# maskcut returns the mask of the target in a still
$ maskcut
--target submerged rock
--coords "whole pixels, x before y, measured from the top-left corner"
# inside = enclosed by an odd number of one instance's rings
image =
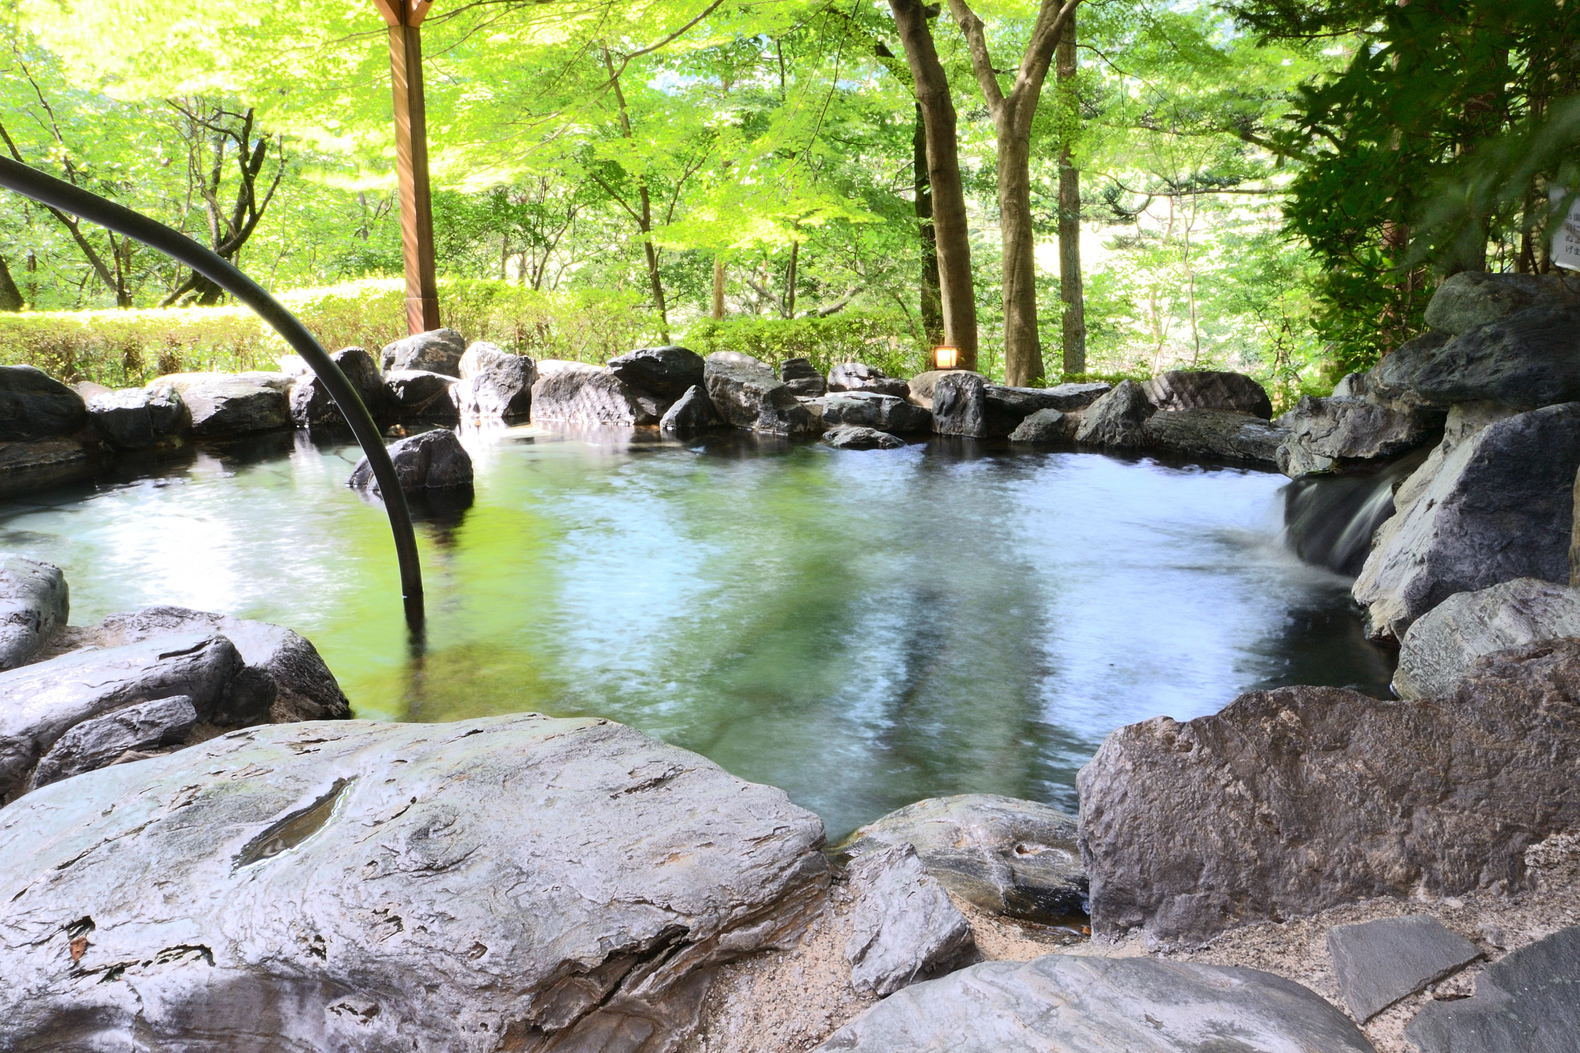
[[[1331,906],[1379,896],[1451,895],[1479,888],[1516,888],[1526,879],[1525,850],[1551,834],[1580,828],[1580,797],[1574,793],[1573,771],[1580,762],[1580,640],[1562,640],[1488,655],[1447,698],[1389,703],[1335,688],[1295,687],[1242,695],[1218,714],[1180,723],[1164,716],[1116,730],[1079,774],[1082,855],[1090,878],[1093,931],[1112,935],[1141,927],[1160,940],[1195,944],[1233,926],[1316,913]]]
[[[52,636],[66,624],[69,608],[69,595],[66,581],[60,568],[52,564],[7,553],[0,553],[0,671],[22,665],[47,644]]]
[[[84,443],[74,438],[18,442],[0,442],[0,497],[51,487],[88,478],[94,472],[94,464]]]
[[[454,378],[460,378],[460,360],[466,349],[466,342],[459,332],[448,328],[441,328],[405,337],[386,345],[381,351],[380,364],[384,372],[417,371],[437,373]]]
[[[1025,962],[985,962],[939,979],[911,986],[885,999],[816,1047],[819,1053],[898,1053],[912,1051],[963,1053],[1229,1053],[1276,1050],[1282,1053],[1375,1053],[1371,1044],[1341,1012],[1301,985],[1260,970],[1148,959],[1051,954]]]
[[[38,790],[0,814],[0,975],[0,1048],[172,1047],[197,1041],[211,1049],[664,1051],[681,1049],[717,963],[791,941],[823,901],[827,875],[820,822],[772,788],[744,783],[704,759],[606,721],[525,715],[433,725],[356,722],[280,725],[240,732],[136,765],[108,768]]]
[[[474,476],[471,458],[454,433],[447,429],[434,429],[398,441],[390,446],[388,452],[403,493],[412,494],[435,490],[472,488]],[[349,487],[380,497],[381,489],[368,460],[365,456],[357,464],[348,482]]]
[[[831,429],[824,434],[822,441],[831,447],[846,449],[896,449],[905,446],[904,440],[893,434],[868,427],[845,424]]]
[[[1504,649],[1557,638],[1580,636],[1580,590],[1561,584],[1529,578],[1520,578],[1479,590],[1454,594],[1412,624],[1401,640],[1399,663],[1393,682],[1394,691],[1404,698],[1434,697],[1448,694],[1479,657]]]
[[[72,435],[87,423],[88,415],[82,396],[37,368],[26,365],[0,365],[0,441],[28,441]]]

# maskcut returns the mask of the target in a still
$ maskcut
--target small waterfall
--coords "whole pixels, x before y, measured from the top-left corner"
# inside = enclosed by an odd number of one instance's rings
[[[1309,476],[1295,480],[1284,488],[1284,542],[1303,560],[1354,578],[1359,574],[1369,551],[1371,539],[1382,523],[1394,513],[1393,496],[1396,487],[1423,462],[1428,450],[1417,450],[1372,472],[1326,476]]]

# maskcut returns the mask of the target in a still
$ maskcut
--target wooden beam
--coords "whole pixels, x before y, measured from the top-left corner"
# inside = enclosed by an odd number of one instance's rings
[[[419,24],[431,5],[427,0],[374,0],[389,29],[403,251],[406,286],[406,310],[409,333],[432,330],[440,326],[429,180]]]

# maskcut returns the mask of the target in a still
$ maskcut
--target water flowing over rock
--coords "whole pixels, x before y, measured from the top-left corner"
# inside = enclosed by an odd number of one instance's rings
[[[671,405],[660,420],[659,427],[662,432],[685,438],[724,426],[724,422],[701,385],[694,385]]]
[[[1159,410],[1211,409],[1241,412],[1269,420],[1272,414],[1271,401],[1265,390],[1252,378],[1235,372],[1198,370],[1171,370],[1160,374],[1145,382],[1142,387],[1147,400]]]
[[[1052,954],[1026,962],[987,962],[903,990],[885,999],[817,1047],[818,1053],[911,1053],[1198,1053],[1272,1051],[1283,1053],[1374,1053],[1373,1047],[1341,1012],[1299,984],[1260,970],[1134,958],[1123,959]]]
[[[1394,489],[1421,466],[1425,455],[1411,455],[1375,471],[1329,476],[1307,476],[1295,480],[1284,488],[1284,540],[1302,560],[1353,578],[1359,574],[1371,550],[1372,540],[1380,526],[1394,515]]]
[[[192,700],[202,721],[234,725],[254,723],[265,718],[273,696],[268,684],[240,676],[245,664],[232,644],[222,636],[178,632],[121,647],[75,652],[0,673],[0,802],[13,800],[26,789],[32,769],[70,729],[85,722],[148,700],[187,695]]]
[[[88,415],[94,429],[111,446],[120,449],[144,449],[180,437],[191,428],[190,413],[178,392],[168,387],[122,389],[93,395],[87,401]]]
[[[826,897],[821,823],[775,789],[741,782],[704,759],[606,721],[521,715],[433,726],[351,722],[279,725],[231,734],[169,756],[102,770],[40,789],[0,814],[0,974],[0,1047],[378,1050],[656,1052],[682,1049],[715,964],[791,940]]]
[[[71,435],[87,424],[87,411],[82,397],[72,390],[35,367],[26,365],[0,366],[0,441],[27,441]]]
[[[904,440],[895,435],[869,427],[845,424],[832,428],[824,434],[822,441],[831,447],[846,449],[896,449],[905,446]]]
[[[1518,887],[1525,880],[1525,849],[1554,833],[1580,830],[1580,798],[1572,775],[1580,761],[1580,640],[1562,640],[1483,657],[1450,697],[1389,703],[1337,688],[1292,687],[1243,695],[1217,714],[1181,723],[1164,716],[1115,730],[1080,774],[1081,850],[1090,878],[1093,932],[1114,935],[1140,927],[1162,941],[1196,943],[1237,925],[1309,914],[1343,903],[1379,896],[1451,895],[1475,889]]]
[[[381,352],[380,361],[383,372],[406,371],[420,371],[437,373],[459,379],[460,360],[467,347],[464,337],[453,329],[441,328],[405,337],[386,345]]]
[[[1356,397],[1317,398],[1303,395],[1295,407],[1280,417],[1277,423],[1289,432],[1276,454],[1279,470],[1292,477],[1336,471],[1396,457],[1440,438],[1444,415],[1422,407],[1401,407]]]
[[[1085,412],[1075,437],[1078,443],[1105,447],[1130,448],[1144,445],[1143,425],[1156,410],[1141,385],[1132,380],[1123,380],[1109,392],[1095,401]]]
[[[1356,601],[1366,606],[1369,629],[1374,636],[1400,639],[1411,622],[1454,593],[1479,589],[1522,576],[1566,583],[1575,475],[1580,465],[1580,403],[1566,403],[1499,419],[1479,430],[1457,429],[1458,410],[1451,414],[1445,441],[1395,494],[1396,514],[1383,525],[1353,590]]]
[[[812,364],[808,358],[794,357],[785,360],[780,367],[780,379],[799,397],[817,397],[826,393],[828,387],[826,379]]]
[[[1083,912],[1087,884],[1080,862],[1075,819],[1046,804],[993,794],[968,794],[922,800],[892,812],[854,832],[842,848],[856,858],[881,846],[912,845],[926,870],[953,894],[990,912],[1043,923],[1056,923]]]
[[[1403,397],[1436,407],[1468,402],[1493,402],[1515,409],[1529,409],[1580,399],[1580,306],[1558,307],[1533,307],[1446,339],[1430,336],[1410,341],[1383,359],[1372,371],[1374,389],[1387,398]]]
[[[532,390],[537,376],[536,363],[530,356],[507,353],[496,345],[486,342],[475,342],[466,349],[458,364],[461,380],[452,390],[460,416],[481,421],[501,421],[524,420],[531,414]]]
[[[827,384],[829,392],[860,391],[869,391],[905,399],[909,393],[909,386],[905,380],[888,376],[879,369],[859,362],[847,361],[834,366],[828,375]]]
[[[1580,936],[1580,927],[1569,927],[1512,953],[1486,968],[1477,978],[1475,996],[1457,1001],[1429,1003],[1407,1026],[1406,1035],[1418,1049],[1454,1053],[1572,1053],[1580,1027]]]
[[[821,399],[823,423],[827,426],[852,425],[896,433],[923,433],[932,431],[933,417],[929,412],[899,397],[868,391],[848,391],[829,394]]]
[[[1274,465],[1278,451],[1289,435],[1284,429],[1270,423],[1264,418],[1241,412],[1215,409],[1188,409],[1154,413],[1143,421],[1141,428],[1142,441],[1145,445],[1190,457],[1243,461],[1270,467]]]
[[[723,420],[731,426],[761,433],[791,436],[812,434],[819,428],[812,415],[770,367],[749,357],[730,352],[716,352],[705,359],[705,386],[710,399]]]
[[[66,624],[69,608],[69,592],[63,573],[58,566],[8,553],[0,553],[0,671],[13,668],[26,662],[45,645],[56,632]]]
[[[1080,417],[1055,409],[1039,409],[1028,416],[1007,436],[1011,442],[1044,445],[1072,441],[1079,425]]]
[[[459,410],[451,389],[460,382],[454,377],[430,371],[414,370],[397,370],[386,373],[384,379],[392,400],[395,414],[399,420],[449,425],[459,424]]]
[[[580,424],[613,424],[631,426],[656,424],[659,420],[657,400],[634,389],[609,370],[586,363],[546,360],[539,363],[538,378],[532,387],[532,411],[534,421]]]
[[[1429,328],[1449,334],[1459,334],[1529,308],[1542,306],[1557,307],[1580,302],[1580,285],[1559,273],[1544,275],[1464,271],[1450,276],[1437,287],[1426,308],[1424,319]]]
[[[704,382],[704,363],[701,356],[682,346],[670,346],[638,349],[610,360],[608,366],[614,374],[633,388],[656,396],[666,403],[678,398],[690,388]]]
[[[910,845],[898,845],[875,850],[853,860],[847,872],[856,902],[852,915],[852,931],[844,951],[851,965],[851,982],[856,989],[883,997],[912,983],[940,975],[975,958],[975,948],[969,924],[936,880],[927,874]]]
[[[393,414],[392,397],[370,353],[362,347],[346,347],[331,353],[330,358],[346,377],[370,415],[377,421],[389,419]],[[310,427],[316,425],[345,425],[346,418],[322,381],[316,374],[309,372],[298,378],[291,392],[290,411],[293,422],[299,427]]]
[[[1411,625],[1401,641],[1399,664],[1392,684],[1402,698],[1434,697],[1448,694],[1479,657],[1504,649],[1558,638],[1580,636],[1580,590],[1552,582],[1524,577],[1475,591],[1459,593],[1449,597]]]
[[[390,446],[388,451],[400,486],[405,493],[412,494],[435,490],[468,489],[472,487],[474,476],[471,458],[454,433],[447,429],[434,429],[398,441]],[[365,456],[357,464],[348,482],[349,487],[379,497],[382,490]]]
[[[174,389],[189,412],[192,434],[197,438],[216,439],[292,427],[286,391],[291,380],[283,373],[252,373],[234,374],[189,373],[162,376],[148,385],[151,391],[167,388]]]

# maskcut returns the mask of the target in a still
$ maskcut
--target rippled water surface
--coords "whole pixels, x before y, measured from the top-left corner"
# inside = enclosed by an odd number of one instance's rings
[[[833,836],[919,797],[977,790],[1032,797],[1074,808],[1074,773],[1113,727],[1161,714],[1183,719],[1216,711],[1241,690],[1291,683],[1352,685],[1383,692],[1390,669],[1363,640],[1343,580],[1295,562],[1277,544],[1280,475],[1078,453],[1013,453],[940,440],[895,451],[845,451],[726,438],[702,446],[638,441],[617,432],[582,436],[514,430],[468,436],[479,474],[473,507],[419,524],[429,611],[426,655],[410,658],[386,519],[343,486],[357,451],[288,437],[253,447],[201,452],[110,481],[0,506],[0,547],[62,564],[70,579],[74,624],[155,602],[225,611],[291,625],[316,643],[363,718],[437,720],[530,710],[608,716],[704,754],[743,777],[776,784],[824,817]]]

